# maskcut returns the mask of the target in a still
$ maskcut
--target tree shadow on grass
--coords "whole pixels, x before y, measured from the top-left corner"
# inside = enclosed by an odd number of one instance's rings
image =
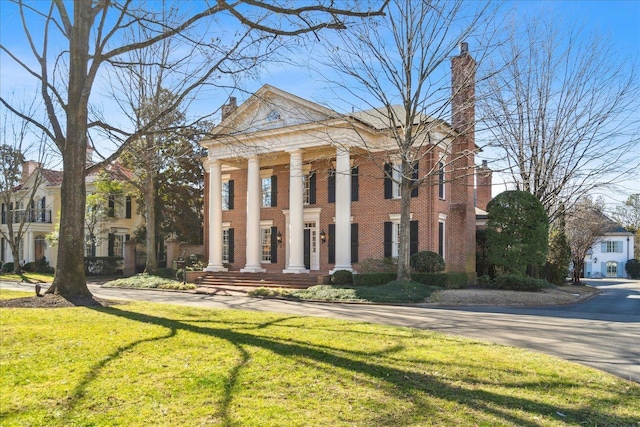
[[[355,353],[350,358],[350,351],[326,346],[314,346],[298,341],[280,340],[230,329],[199,326],[168,318],[128,311],[115,307],[93,308],[103,313],[169,329],[169,334],[135,342],[113,353],[94,366],[74,392],[74,396],[81,397],[84,390],[99,374],[106,364],[126,351],[144,342],[170,338],[180,330],[225,340],[235,346],[241,354],[239,362],[233,367],[225,384],[221,405],[217,412],[224,425],[229,426],[235,423],[231,418],[230,411],[238,378],[250,359],[250,354],[244,346],[260,348],[286,358],[303,358],[315,365],[328,365],[365,376],[386,384],[386,392],[393,394],[399,399],[410,399],[417,408],[428,405],[431,397],[468,407],[494,416],[503,422],[524,426],[538,426],[537,422],[530,421],[517,413],[523,411],[529,414],[557,417],[556,413],[561,412],[565,417],[561,420],[573,422],[583,421],[596,422],[604,420],[617,425],[631,425],[638,420],[627,418],[609,419],[609,414],[591,411],[586,415],[584,409],[578,408],[554,406],[524,398],[478,389],[472,383],[467,387],[454,385],[443,378],[377,363],[375,355],[365,361],[357,359],[363,355]],[[428,421],[427,414],[400,414],[396,410],[392,413],[379,414],[375,420],[377,425],[400,425],[416,422],[416,418]],[[276,319],[256,328],[261,330],[280,321]],[[565,388],[576,386],[571,382],[567,382]],[[586,407],[599,407],[586,402]],[[557,384],[557,388],[562,388],[562,384]],[[513,383],[514,388],[521,386]]]

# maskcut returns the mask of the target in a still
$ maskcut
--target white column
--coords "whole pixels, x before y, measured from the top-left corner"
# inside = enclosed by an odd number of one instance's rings
[[[302,150],[295,150],[290,152],[289,216],[289,227],[287,231],[288,254],[287,266],[283,273],[309,273],[304,264],[304,214],[303,185]]]
[[[335,264],[332,273],[338,270],[345,270],[352,271],[351,258],[351,173],[350,154],[348,148],[340,147],[337,150],[336,165],[336,202],[335,221],[336,223],[334,240],[335,244]]]
[[[262,272],[266,271],[261,265],[260,224],[261,198],[261,185],[259,161],[257,156],[253,156],[248,159],[247,184],[247,200],[246,207],[247,211],[246,220],[246,265],[240,272]]]
[[[23,235],[24,243],[25,247],[24,248],[23,260],[19,260],[22,261],[30,262],[34,261],[35,255],[34,238],[33,233],[29,231]]]
[[[227,271],[222,262],[222,192],[221,169],[221,162],[216,160],[209,163],[209,231],[209,262],[205,270],[210,272]]]

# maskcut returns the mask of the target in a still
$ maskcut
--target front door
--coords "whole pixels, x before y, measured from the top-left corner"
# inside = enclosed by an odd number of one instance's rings
[[[316,221],[305,221],[304,226],[304,256],[305,268],[312,270],[319,270],[319,259],[317,229]]]
[[[39,261],[44,257],[45,251],[45,236],[41,235],[39,235],[35,237],[34,245],[35,253],[35,260],[33,261]]]
[[[305,227],[304,232],[304,264],[306,269],[310,269],[311,265],[311,230]]]

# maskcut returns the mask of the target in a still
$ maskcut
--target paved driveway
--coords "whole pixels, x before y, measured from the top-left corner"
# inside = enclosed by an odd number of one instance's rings
[[[542,308],[468,307],[448,308],[435,308],[427,305],[399,306],[315,303],[258,299],[234,296],[212,296],[160,291],[102,288],[91,285],[90,289],[96,296],[104,298],[139,300],[213,308],[254,310],[299,315],[327,317],[428,329],[542,352],[597,368],[640,383],[640,312],[637,305],[640,292],[640,281],[593,282],[606,292],[585,303],[569,306]],[[0,283],[0,287],[27,290],[32,289],[31,285]],[[623,306],[622,313],[616,307],[619,303]]]

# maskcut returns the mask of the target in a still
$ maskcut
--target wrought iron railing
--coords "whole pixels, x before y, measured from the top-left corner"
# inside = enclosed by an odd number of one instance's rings
[[[28,210],[18,210],[8,211],[2,212],[2,216],[1,220],[2,224],[7,224],[8,222],[19,223],[25,222],[32,223],[51,223],[52,219],[51,210],[43,209],[32,209]]]

